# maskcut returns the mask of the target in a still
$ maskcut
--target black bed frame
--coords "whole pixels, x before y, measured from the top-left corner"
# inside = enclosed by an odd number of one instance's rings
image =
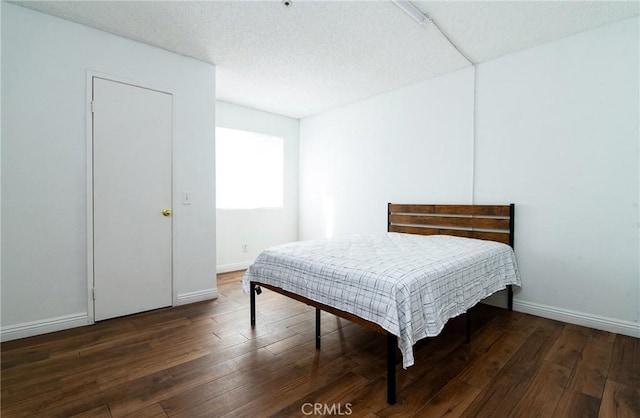
[[[505,243],[514,248],[514,225],[515,205],[452,205],[396,204],[388,203],[388,232],[398,232],[425,235],[450,235],[489,240]],[[354,322],[385,335],[387,342],[387,402],[391,405],[396,404],[396,360],[397,336],[388,332],[378,325],[357,316],[284,290],[275,286],[251,281],[250,286],[250,305],[251,327],[255,327],[256,319],[256,295],[261,293],[261,286],[316,308],[315,325],[316,330],[315,341],[316,350],[321,347],[320,312],[325,311]],[[471,313],[466,311],[466,342],[470,343],[471,333]],[[507,309],[513,311],[513,286],[507,285],[508,296]]]

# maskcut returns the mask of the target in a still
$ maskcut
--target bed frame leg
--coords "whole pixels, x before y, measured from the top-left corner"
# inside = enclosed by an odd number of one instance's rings
[[[321,327],[320,320],[321,310],[318,308],[316,308],[315,322],[316,326],[316,330],[315,343],[316,349],[320,349],[321,345],[321,336],[320,338],[321,332]]]
[[[251,327],[253,328],[255,327],[256,319],[255,299],[256,297],[256,285],[254,282],[250,282],[250,319]]]
[[[471,339],[471,310],[467,310],[466,315],[466,343],[469,344]]]
[[[396,357],[397,337],[391,333],[387,333],[387,403],[390,405],[394,405],[396,402]]]
[[[513,290],[512,285],[509,285],[507,286],[508,290],[508,309],[509,311],[513,311]]]

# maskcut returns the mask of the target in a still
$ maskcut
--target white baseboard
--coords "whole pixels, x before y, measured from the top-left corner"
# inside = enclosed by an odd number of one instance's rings
[[[74,314],[34,321],[15,325],[3,326],[0,330],[0,341],[4,342],[63,330],[92,324],[87,313]],[[217,287],[205,290],[177,295],[176,301],[176,305],[180,305],[218,298],[218,294]]]
[[[251,261],[247,261],[249,262],[243,262],[239,263],[229,264],[217,266],[216,270],[218,274],[221,273],[231,272],[235,271],[244,270],[248,268],[253,262]]]
[[[514,299],[514,311],[520,312],[568,323],[579,325],[638,338],[640,338],[640,323],[610,318],[543,305],[531,302],[521,301]],[[83,326],[91,324],[87,313],[79,313],[2,327],[0,331],[0,342],[8,341]],[[212,288],[200,291],[192,292],[177,295],[176,305],[180,305],[218,298],[218,288]],[[506,306],[506,296],[497,294],[484,300],[483,303],[502,307]]]
[[[610,318],[563,309],[530,302],[514,300],[514,311],[520,312],[568,323],[579,325],[624,335],[640,338],[640,323],[629,321]]]
[[[207,300],[214,299],[218,298],[218,292],[217,288],[212,288],[194,292],[189,292],[177,295],[176,300],[176,305],[182,305]]]
[[[87,313],[80,313],[76,314],[66,315],[58,317],[2,327],[0,331],[0,341],[7,341],[34,336],[81,326],[89,325],[90,321]]]

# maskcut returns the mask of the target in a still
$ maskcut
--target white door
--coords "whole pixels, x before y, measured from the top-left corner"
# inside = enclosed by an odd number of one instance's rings
[[[131,85],[93,77],[93,179],[94,317],[96,321],[172,305],[172,217],[170,213],[172,201],[172,95]]]

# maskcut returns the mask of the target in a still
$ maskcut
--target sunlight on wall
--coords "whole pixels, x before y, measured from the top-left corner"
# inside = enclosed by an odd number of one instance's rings
[[[333,238],[334,230],[335,205],[333,197],[325,195],[324,202],[325,226],[325,238],[329,239]]]

